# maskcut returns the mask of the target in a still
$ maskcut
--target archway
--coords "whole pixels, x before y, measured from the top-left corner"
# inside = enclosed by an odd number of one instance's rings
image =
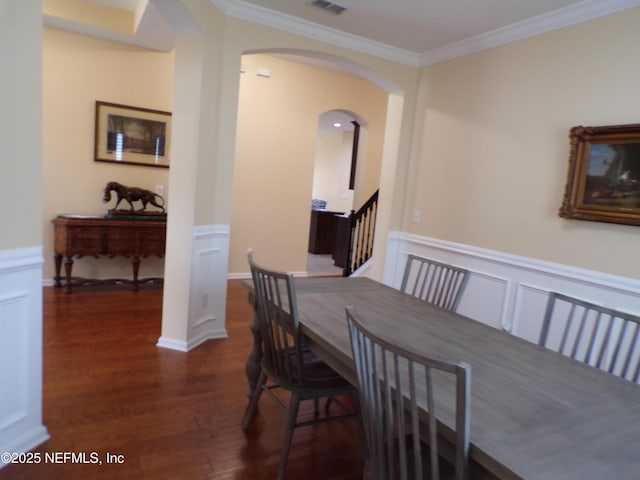
[[[309,203],[314,194],[313,180],[318,136],[318,119],[325,112],[345,111],[363,124],[369,126],[363,117],[370,116],[376,144],[363,149],[362,154],[376,157],[369,168],[366,161],[358,166],[358,177],[353,194],[347,187],[336,189],[333,195],[336,200],[361,202],[380,186],[380,174],[386,133],[388,93],[395,88],[373,73],[367,79],[363,74],[364,69],[349,61],[331,55],[287,49],[246,51],[242,58],[232,205],[230,268],[231,276],[246,271],[245,249],[253,248],[271,263],[294,273],[305,274],[309,228]],[[337,88],[344,81],[358,92],[331,100],[327,91]],[[375,100],[367,101],[361,91],[366,88],[377,92]],[[379,110],[373,110],[370,104],[378,102]],[[354,202],[340,208],[349,211]],[[359,96],[361,104],[352,99]]]
[[[310,276],[342,275],[344,264],[342,252],[344,248],[345,238],[348,233],[348,217],[353,208],[358,208],[354,203],[354,195],[356,188],[357,167],[359,152],[366,151],[366,120],[356,113],[348,110],[336,109],[323,112],[319,115],[313,178],[311,220],[309,235],[309,246],[306,272]]]

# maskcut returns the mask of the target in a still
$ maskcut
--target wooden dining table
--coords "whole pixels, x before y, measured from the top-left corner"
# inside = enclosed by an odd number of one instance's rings
[[[640,473],[640,386],[461,315],[441,309],[368,278],[333,278],[295,279],[299,317],[306,344],[320,357],[351,382],[356,382],[345,312],[346,305],[353,305],[370,330],[387,340],[431,357],[468,362],[471,366],[471,414],[470,479],[482,478],[560,480],[564,479],[587,480],[639,480]],[[250,384],[256,381],[260,358],[259,335],[254,323],[255,345],[246,365]],[[453,415],[437,420],[453,430]]]

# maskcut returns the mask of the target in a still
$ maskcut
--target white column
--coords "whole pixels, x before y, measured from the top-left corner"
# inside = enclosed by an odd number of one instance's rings
[[[40,1],[17,2],[13,0],[0,0],[0,62],[3,66],[0,79],[0,144],[2,151],[0,157],[0,224],[4,226],[0,238],[0,452],[19,453],[32,449],[48,438],[47,430],[42,423],[42,242],[41,185],[42,143],[41,139],[42,119],[42,20]],[[6,465],[5,458],[1,458],[0,468]]]
[[[234,160],[222,153],[235,144],[235,137],[220,134],[226,118],[220,107],[223,98],[224,16],[206,0],[185,0],[184,4],[192,16],[197,29],[180,33],[176,36],[174,100],[172,130],[172,162],[169,179],[171,194],[169,201],[162,331],[158,346],[187,351],[208,339],[226,337],[225,318],[227,269],[229,250],[229,231],[228,216],[230,197],[231,169],[226,167]]]

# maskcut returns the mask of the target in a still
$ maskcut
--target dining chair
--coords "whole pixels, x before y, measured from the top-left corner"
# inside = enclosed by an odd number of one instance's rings
[[[456,363],[428,357],[389,342],[371,332],[352,306],[347,306],[346,312],[354,363],[358,381],[361,415],[363,420],[368,464],[365,470],[369,478],[378,480],[437,479],[451,479],[462,480],[467,479],[470,430],[470,387],[471,367],[465,362]],[[439,436],[446,438],[447,443],[455,446],[455,452],[449,456],[454,462],[447,462],[439,453]],[[425,415],[428,419],[426,429],[422,423]],[[448,419],[450,427],[446,432],[444,425]]]
[[[550,292],[545,312],[538,344],[556,351],[572,358],[636,383],[640,382],[640,347],[638,340],[640,336],[640,317],[589,302],[556,292]]]
[[[469,278],[468,270],[409,253],[406,263],[400,289],[401,291],[451,311],[456,311]]]
[[[279,462],[277,477],[278,480],[285,478],[286,466],[295,428],[322,422],[341,420],[358,416],[358,401],[356,388],[303,346],[297,308],[294,278],[291,274],[267,269],[257,265],[250,250],[248,257],[256,298],[256,318],[258,322],[262,348],[261,371],[241,425],[245,431],[249,428],[262,393],[266,391],[287,416],[287,422]],[[328,414],[328,402],[326,416],[318,416],[318,400],[322,398],[330,399],[345,410],[343,414]],[[298,421],[299,403],[306,400],[315,400],[314,419]],[[290,392],[290,399],[287,405],[272,391],[276,388],[281,388]],[[335,397],[352,396],[354,409],[350,411],[343,402]]]

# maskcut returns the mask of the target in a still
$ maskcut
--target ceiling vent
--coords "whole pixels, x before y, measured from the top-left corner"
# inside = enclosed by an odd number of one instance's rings
[[[326,0],[314,0],[309,4],[322,10],[338,15],[345,11],[347,7],[344,7]]]

